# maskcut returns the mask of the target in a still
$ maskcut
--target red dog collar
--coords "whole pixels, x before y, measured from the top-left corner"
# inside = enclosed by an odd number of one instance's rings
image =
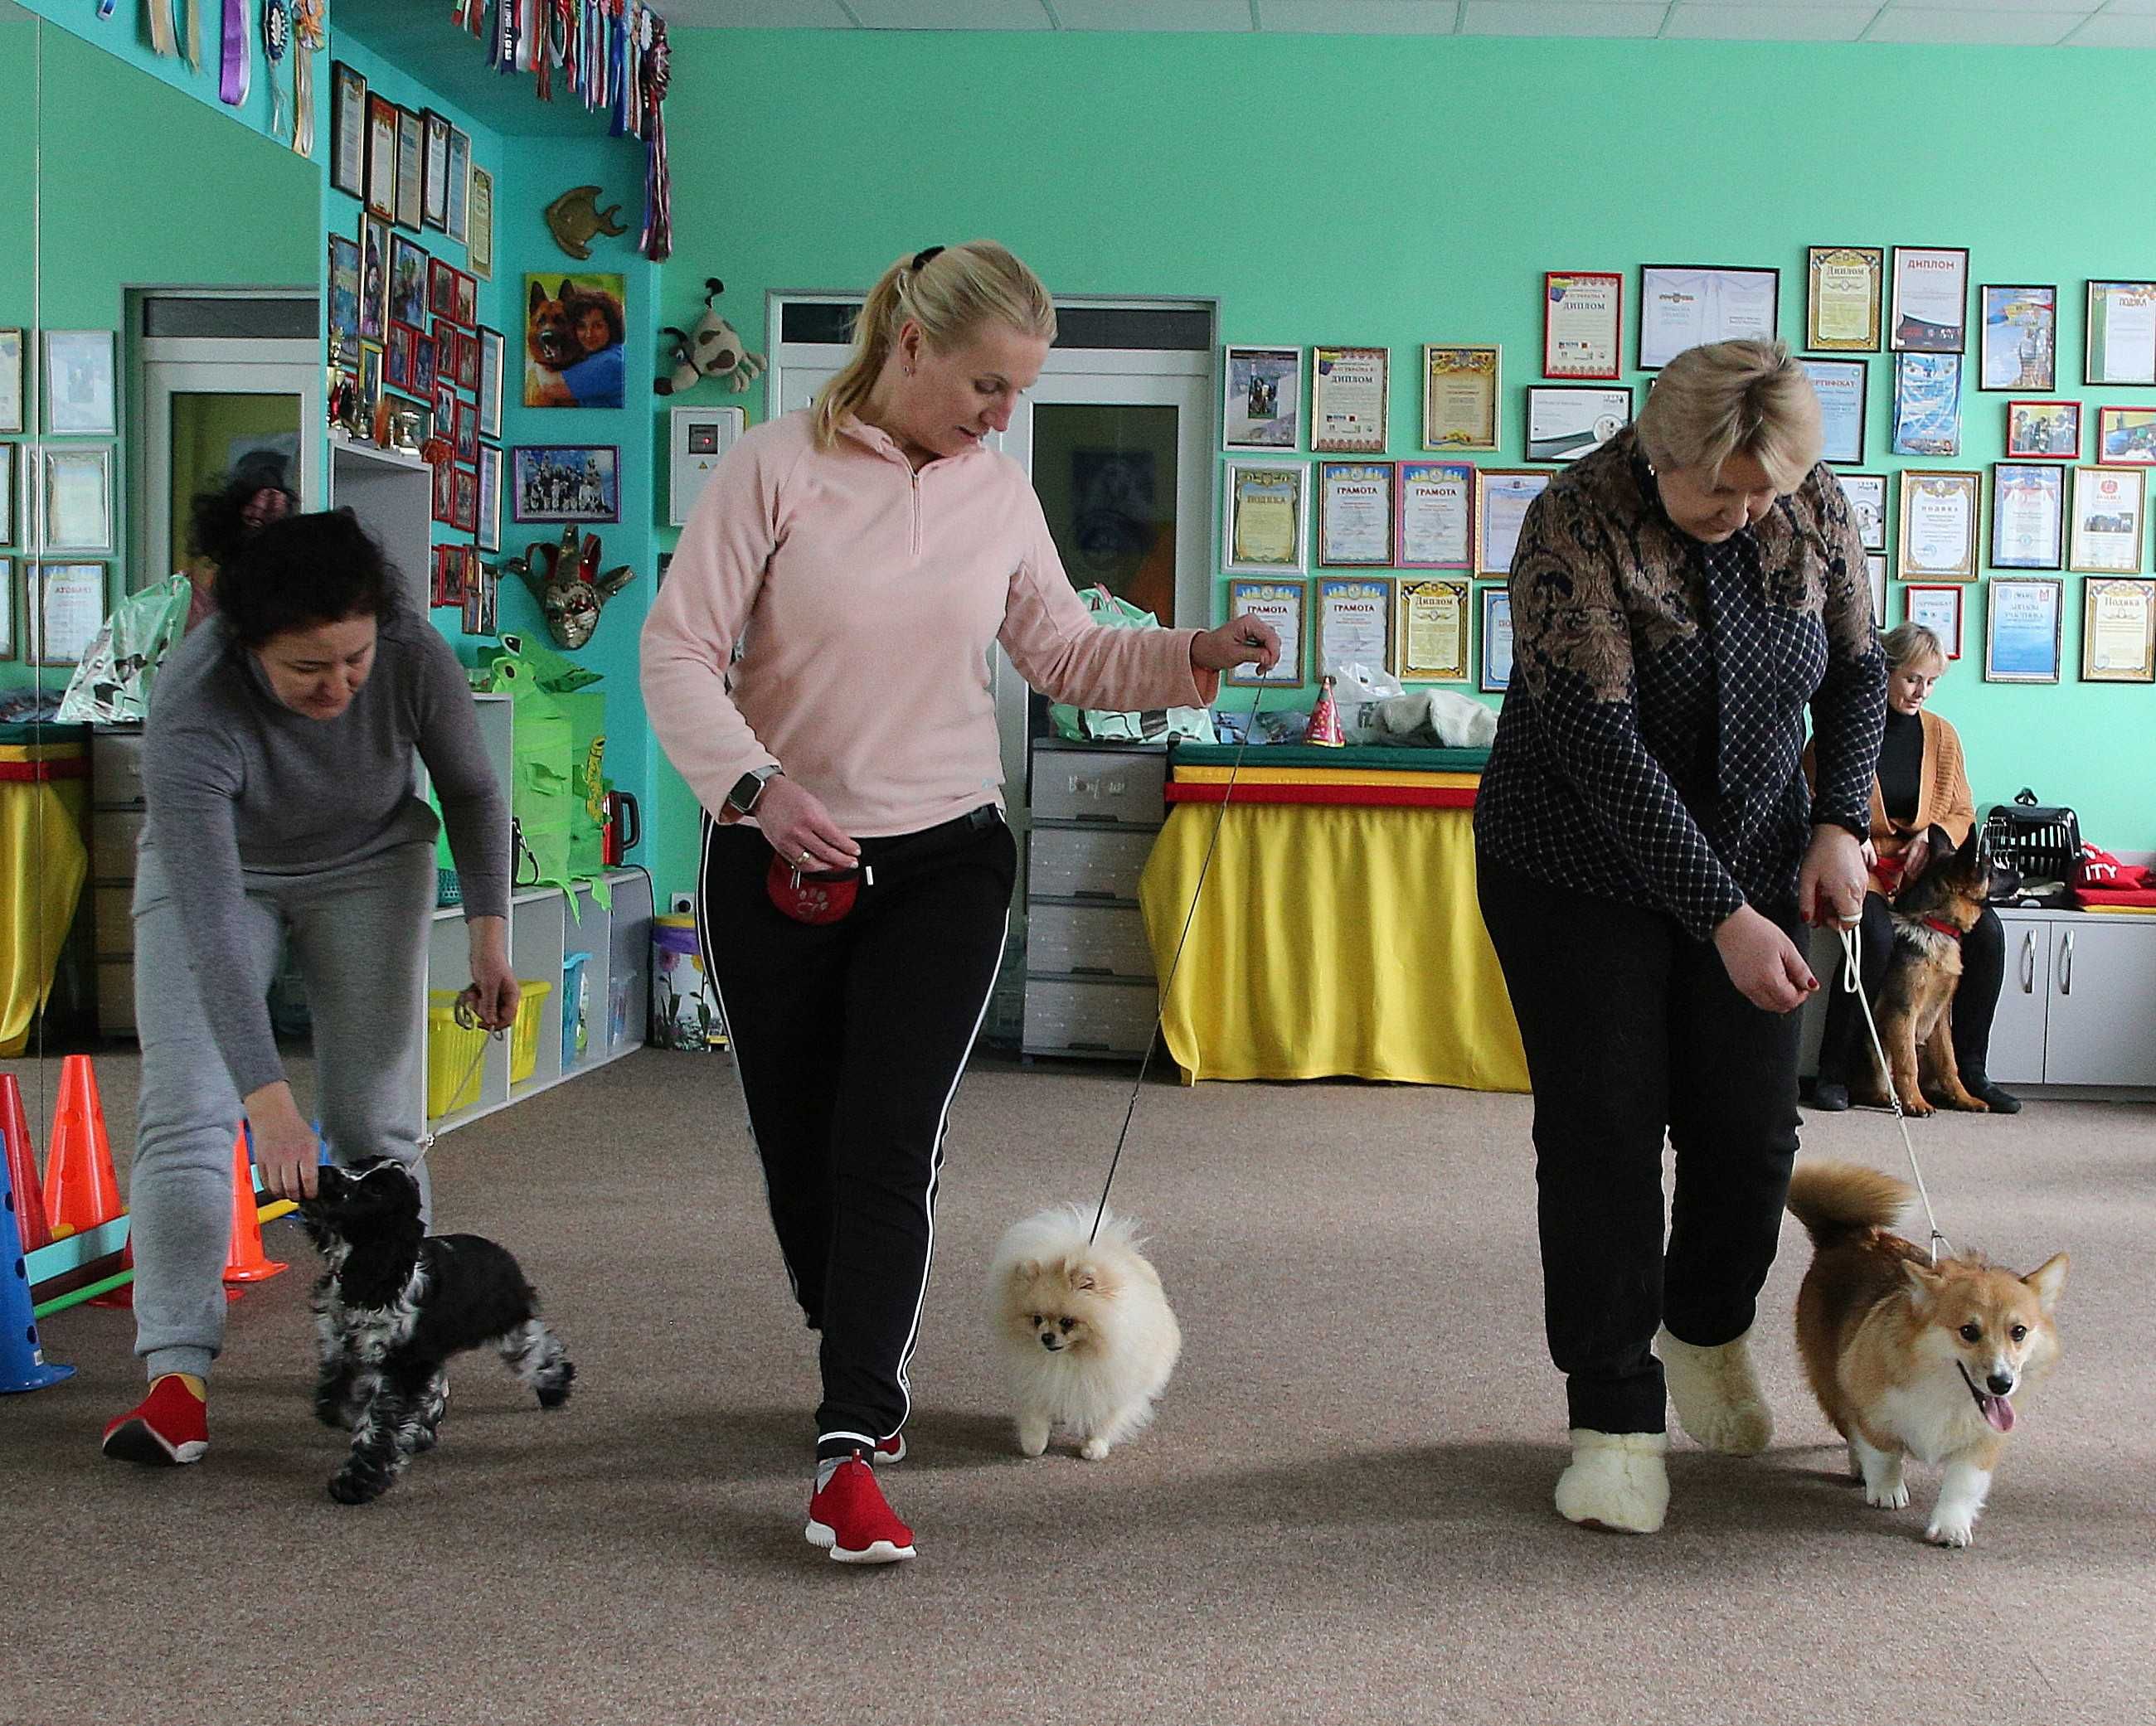
[[[1925,926],[1935,931],[1948,936],[1958,942],[1963,938],[1964,931],[1953,924],[1928,916],[1922,919]]]

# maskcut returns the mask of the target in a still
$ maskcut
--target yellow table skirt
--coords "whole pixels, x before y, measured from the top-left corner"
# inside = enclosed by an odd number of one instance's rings
[[[1296,1079],[1336,1076],[1522,1092],[1528,1088],[1524,1058],[1504,983],[1476,905],[1471,809],[1229,805],[1178,969],[1175,952],[1220,806],[1189,804],[1173,807],[1144,872],[1139,893],[1159,977],[1172,981],[1164,1002],[1163,1035],[1186,1079]]]

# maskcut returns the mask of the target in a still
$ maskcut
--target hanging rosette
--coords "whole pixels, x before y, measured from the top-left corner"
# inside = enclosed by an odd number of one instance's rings
[[[652,19],[651,44],[643,63],[647,148],[647,177],[644,224],[639,243],[644,254],[654,263],[664,261],[671,254],[670,171],[668,160],[663,108],[670,78],[670,51],[664,19]]]

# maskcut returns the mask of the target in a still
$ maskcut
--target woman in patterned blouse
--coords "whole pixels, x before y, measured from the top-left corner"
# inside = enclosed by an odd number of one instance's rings
[[[1799,923],[1855,919],[1866,887],[1861,849],[1885,711],[1885,679],[1860,535],[1835,474],[1820,463],[1820,409],[1809,382],[1783,344],[1745,340],[1692,348],[1662,371],[1636,423],[1558,477],[1528,513],[1510,575],[1516,668],[1476,806],[1479,898],[1518,1021],[1532,1080],[1548,1339],[1566,1383],[1573,1458],[1557,1484],[1557,1508],[1573,1522],[1647,1534],[1667,1508],[1666,1394],[1686,1432],[1706,1447],[1744,1455],[1764,1448],[1772,1422],[1748,1355],[1757,1296],[1772,1262],[1796,1141],[1799,1007],[1819,986],[1798,943]],[[1676,1150],[1676,1187],[1666,1248],[1661,1170],[1665,1136]],[[1819,771],[1815,796],[1799,769],[1809,705]]]

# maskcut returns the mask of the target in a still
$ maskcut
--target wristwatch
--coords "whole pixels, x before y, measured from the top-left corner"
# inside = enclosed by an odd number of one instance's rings
[[[736,782],[725,798],[726,806],[736,817],[746,817],[752,813],[762,794],[767,781],[782,772],[779,767],[773,766],[756,769],[744,774]]]

